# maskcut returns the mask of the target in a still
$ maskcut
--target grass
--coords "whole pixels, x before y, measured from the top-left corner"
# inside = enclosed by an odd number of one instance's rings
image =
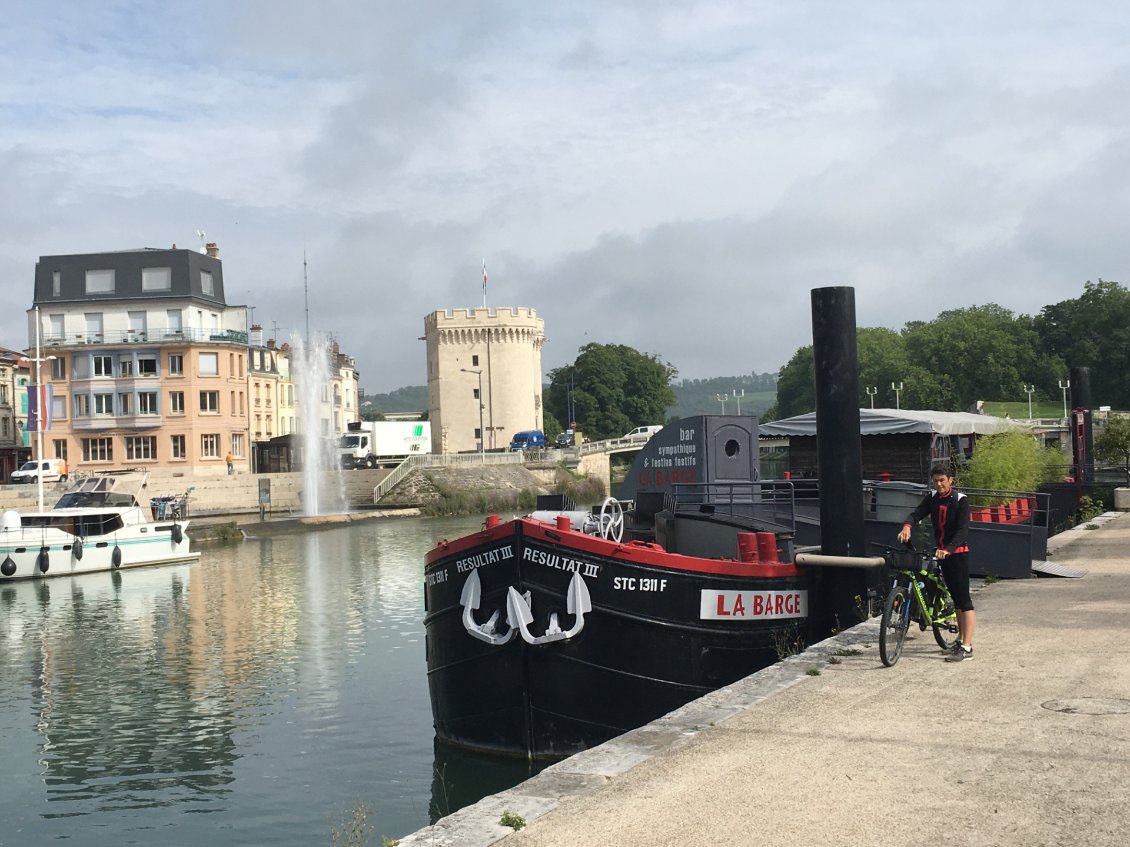
[[[510,511],[527,512],[533,509],[538,493],[536,489],[530,488],[513,491],[479,490],[463,490],[455,488],[440,481],[435,476],[427,475],[438,495],[436,500],[425,505],[421,511],[428,516],[440,516],[499,513]]]
[[[806,671],[806,675],[811,676],[817,676],[821,675],[821,671],[818,667],[812,666],[814,667],[809,667]]]
[[[336,847],[363,847],[368,844],[373,828],[369,821],[371,813],[371,807],[366,803],[358,801],[351,806],[344,817],[338,824],[331,826],[331,846]]]
[[[526,822],[522,816],[507,811],[500,817],[500,825],[508,827],[516,831],[520,830],[526,826]]]
[[[835,651],[834,655],[843,657],[846,656],[852,656],[861,655],[863,651],[856,648],[841,648]]]

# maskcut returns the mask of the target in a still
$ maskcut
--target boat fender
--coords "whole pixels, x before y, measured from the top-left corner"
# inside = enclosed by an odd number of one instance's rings
[[[7,556],[1,564],[0,562],[0,574],[6,577],[12,576],[16,570],[16,564],[10,556]]]
[[[42,547],[37,557],[37,567],[41,573],[46,573],[48,570],[50,565],[49,556],[49,547]]]
[[[180,544],[183,538],[183,533],[179,524],[174,523],[172,527],[171,534],[172,539],[175,544]]]
[[[112,551],[111,560],[112,566],[115,570],[120,567],[122,559],[122,553],[120,548],[116,544]]]
[[[76,538],[72,545],[71,552],[75,559],[81,561],[83,554],[83,546],[81,538]]]

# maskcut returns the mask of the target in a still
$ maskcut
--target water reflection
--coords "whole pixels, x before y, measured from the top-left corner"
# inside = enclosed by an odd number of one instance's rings
[[[546,761],[530,761],[526,759],[491,757],[447,745],[434,738],[434,760],[429,819],[431,823],[490,794],[501,792],[535,775],[553,763]]]
[[[439,537],[453,537],[479,522],[386,521],[208,550],[200,563],[0,585],[0,736],[5,748],[5,774],[0,783],[0,815],[6,829],[35,841],[76,836],[85,844],[119,844],[123,839],[148,841],[158,829],[167,843],[260,843],[265,840],[298,844],[324,842],[332,817],[356,802],[370,803],[379,832],[398,835],[424,825],[438,812],[480,799],[483,785],[506,787],[526,776],[525,763],[500,763],[499,771],[435,748],[426,683],[420,578],[423,552]],[[442,802],[436,795],[433,775],[441,774]]]

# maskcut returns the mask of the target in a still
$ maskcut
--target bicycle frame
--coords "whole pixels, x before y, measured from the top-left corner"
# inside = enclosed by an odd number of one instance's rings
[[[944,651],[953,645],[948,636],[957,633],[956,614],[951,595],[941,575],[938,561],[933,555],[910,548],[918,559],[918,566],[914,568],[895,566],[895,548],[885,547],[885,555],[894,574],[891,587],[884,602],[879,641],[880,655],[884,665],[890,667],[898,661],[911,621],[917,622],[921,630],[932,628],[935,640]],[[927,595],[922,591],[929,583],[931,587]]]

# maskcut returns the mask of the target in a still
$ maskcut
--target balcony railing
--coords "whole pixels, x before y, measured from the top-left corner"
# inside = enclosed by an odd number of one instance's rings
[[[41,343],[45,347],[58,347],[82,345],[159,344],[192,342],[193,343],[210,342],[247,344],[248,337],[246,332],[233,330],[190,328],[178,330],[150,330],[145,332],[125,331],[94,333],[48,334],[43,337]]]

